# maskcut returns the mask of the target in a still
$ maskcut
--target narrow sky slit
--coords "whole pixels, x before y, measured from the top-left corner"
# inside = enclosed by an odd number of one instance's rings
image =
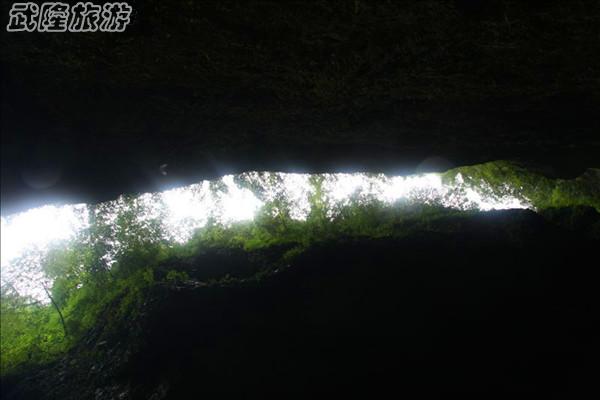
[[[271,204],[273,212],[282,212],[284,207],[289,218],[299,221],[305,220],[311,213],[311,201],[318,194],[321,203],[327,208],[327,217],[333,220],[339,207],[353,203],[359,205],[377,201],[391,206],[398,202],[428,204],[462,210],[482,210],[524,208],[533,208],[526,199],[517,195],[494,196],[483,181],[479,187],[467,186],[459,173],[451,182],[443,182],[441,174],[434,173],[402,177],[363,173],[343,174],[314,174],[251,172],[238,175],[228,175],[214,181],[208,181],[162,192],[143,194],[128,201],[123,198],[93,206],[82,204],[59,206],[45,206],[1,218],[1,251],[2,285],[9,282],[20,294],[43,300],[43,289],[31,282],[43,282],[44,277],[40,265],[49,248],[74,238],[89,225],[90,210],[103,210],[103,223],[110,225],[118,224],[124,212],[135,215],[129,223],[149,226],[153,221],[158,223],[165,239],[173,243],[186,243],[196,230],[206,225],[209,221],[226,227],[239,222],[252,220],[262,207]],[[118,252],[118,238],[105,238],[115,254],[110,253],[105,256],[109,262]]]

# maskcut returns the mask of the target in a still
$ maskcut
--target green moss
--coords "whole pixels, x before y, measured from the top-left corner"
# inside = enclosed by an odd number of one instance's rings
[[[54,250],[45,259],[44,272],[55,281],[51,291],[64,317],[69,335],[65,337],[58,314],[52,306],[33,304],[2,288],[2,324],[0,329],[1,349],[0,366],[2,374],[50,362],[100,328],[100,335],[107,335],[118,327],[123,319],[131,319],[140,314],[148,297],[148,291],[158,283],[178,284],[192,279],[187,268],[193,260],[208,249],[222,249],[227,254],[244,254],[252,265],[247,269],[217,272],[206,279],[208,285],[232,285],[261,280],[278,270],[287,266],[307,249],[320,243],[361,238],[403,237],[422,232],[454,232],[464,230],[465,217],[476,213],[442,208],[437,206],[400,203],[391,206],[374,200],[363,205],[357,198],[339,206],[328,204],[322,190],[323,176],[310,177],[314,190],[310,198],[311,211],[305,222],[291,219],[286,205],[276,200],[263,208],[253,221],[224,226],[211,221],[197,231],[190,241],[182,245],[166,245],[155,225],[135,225],[133,214],[125,214],[117,220],[120,246],[110,267],[101,263],[100,256],[106,249],[101,237],[107,226],[101,210],[87,233],[86,238]],[[454,169],[442,175],[446,182],[455,180],[460,172],[465,185],[472,185],[492,196],[512,195],[530,202],[543,216],[563,227],[574,230],[584,225],[591,236],[596,238],[600,227],[597,217],[600,206],[600,170],[590,170],[573,180],[552,179],[530,171],[514,163],[500,161]]]
[[[187,280],[189,280],[189,276],[187,272],[186,271],[170,270],[169,270],[166,275],[165,280],[168,282],[175,284],[183,282]]]
[[[518,164],[506,161],[496,161],[472,166],[461,167],[447,171],[443,176],[444,182],[455,180],[459,172],[466,184],[481,188],[495,196],[512,195],[529,202],[538,210],[550,208],[578,206],[591,206],[600,212],[600,169],[590,169],[580,176],[573,179],[553,179],[531,171]]]

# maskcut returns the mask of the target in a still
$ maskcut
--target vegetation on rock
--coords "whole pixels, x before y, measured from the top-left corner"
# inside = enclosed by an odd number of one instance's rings
[[[253,221],[224,226],[213,221],[196,231],[192,239],[182,245],[166,242],[158,224],[151,220],[140,221],[136,218],[136,207],[130,207],[113,218],[107,218],[109,210],[101,205],[91,208],[92,224],[72,241],[50,251],[42,260],[44,273],[51,285],[47,288],[52,304],[43,304],[22,296],[8,284],[2,288],[1,358],[0,363],[3,376],[51,362],[79,343],[101,323],[105,332],[116,329],[120,321],[132,318],[146,299],[147,290],[157,285],[219,285],[242,281],[259,281],[273,272],[287,266],[307,249],[319,243],[347,238],[402,238],[421,232],[445,232],[463,229],[464,216],[475,215],[476,211],[460,211],[422,204],[396,204],[393,208],[377,200],[365,203],[355,199],[336,207],[334,216],[328,215],[317,177],[313,183],[316,189],[310,198],[311,210],[306,222],[290,218],[282,201],[277,199],[263,207]],[[446,180],[458,179],[459,172],[465,182],[485,188],[494,196],[501,196],[508,191],[531,202],[539,213],[558,224],[575,229],[584,225],[589,237],[597,237],[599,225],[597,212],[600,208],[598,170],[590,170],[581,177],[571,180],[551,179],[506,162],[496,162],[454,169],[443,175]],[[223,256],[217,261],[202,256],[208,251],[222,252]],[[124,198],[121,202],[134,204],[134,198]],[[242,269],[227,265],[246,265]]]

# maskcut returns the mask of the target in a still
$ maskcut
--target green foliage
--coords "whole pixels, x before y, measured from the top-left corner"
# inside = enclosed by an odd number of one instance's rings
[[[1,345],[0,360],[0,374],[4,375],[5,373],[49,362],[66,349],[68,345],[57,315],[50,307],[32,303],[16,296],[7,295],[3,294],[0,304],[0,341]]]
[[[190,259],[210,248],[242,250],[254,254],[268,254],[268,266],[252,270],[244,279],[260,280],[277,268],[287,266],[308,247],[320,242],[355,237],[400,237],[413,232],[452,229],[453,220],[446,217],[465,213],[433,206],[398,203],[391,207],[378,201],[353,198],[340,205],[330,204],[322,189],[323,176],[313,176],[310,181],[314,190],[309,199],[311,210],[305,222],[292,219],[285,199],[276,199],[263,207],[253,221],[224,226],[211,220],[186,243],[174,245],[166,242],[157,217],[138,218],[144,209],[139,200],[129,197],[119,198],[117,216],[102,205],[90,208],[90,227],[72,241],[53,248],[46,255],[28,254],[20,261],[25,272],[37,261],[43,265],[44,281],[56,306],[37,303],[20,296],[9,284],[2,288],[0,340],[0,368],[2,374],[50,362],[84,338],[90,331],[99,328],[107,332],[117,328],[121,320],[134,317],[140,310],[147,299],[147,292],[159,279],[174,285],[192,279],[184,267],[171,266],[171,261]],[[475,166],[458,168],[445,174],[444,179],[454,179],[460,171],[465,181],[498,196],[509,194],[529,200],[540,212],[559,207],[585,205],[599,210],[600,171],[592,170],[573,180],[554,180],[531,172],[512,163],[494,162]],[[589,219],[583,208],[575,214],[561,214],[553,218],[568,226],[579,225],[579,221]],[[242,282],[238,275],[224,271],[222,275],[208,278],[208,284],[227,285]],[[597,232],[598,222],[589,226],[590,233]],[[64,317],[66,329],[63,330],[58,309]],[[167,273],[154,274],[159,268]],[[29,279],[39,279],[33,273]]]
[[[174,284],[182,282],[189,280],[189,276],[187,272],[186,271],[170,270],[169,270],[166,275],[166,276],[165,280],[170,283],[174,283]]]
[[[155,220],[136,223],[135,213],[139,211],[134,199],[123,198],[122,208],[112,224],[107,215],[109,211],[100,206],[90,208],[90,227],[70,242],[51,249],[42,258],[25,255],[22,259],[22,268],[31,268],[32,261],[41,263],[47,281],[52,282],[49,293],[56,305],[43,304],[21,296],[9,285],[3,286],[1,302],[2,312],[0,369],[2,374],[14,372],[26,367],[48,363],[77,343],[91,329],[99,325],[99,319],[111,308],[102,324],[104,330],[111,330],[121,318],[129,318],[145,300],[145,290],[154,283],[153,269],[168,256],[170,250],[161,239],[162,235]],[[68,336],[63,328],[56,306],[64,317]],[[119,243],[118,247],[109,245],[109,243]],[[112,261],[105,257],[111,255]]]
[[[466,183],[479,188],[484,184],[488,194],[499,196],[510,194],[531,202],[534,207],[539,210],[554,208],[578,206],[588,206],[593,207],[600,212],[600,169],[589,169],[582,175],[574,179],[552,179],[529,170],[517,164],[506,161],[495,161],[477,165],[457,168],[444,173],[444,180],[452,180],[460,173]]]

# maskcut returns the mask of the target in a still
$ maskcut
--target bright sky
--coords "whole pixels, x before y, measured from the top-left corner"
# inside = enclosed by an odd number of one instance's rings
[[[195,230],[205,225],[210,218],[225,226],[236,222],[252,220],[261,207],[275,199],[284,201],[288,206],[291,218],[304,221],[310,213],[309,198],[315,191],[309,174],[251,172],[237,176],[228,175],[216,181],[204,181],[200,183],[155,194],[143,194],[136,199],[136,210],[143,210],[136,217],[140,221],[159,217],[168,238],[175,242],[183,243],[190,239]],[[532,208],[528,202],[511,195],[491,196],[484,183],[477,187],[467,187],[460,173],[451,184],[444,184],[440,174],[433,173],[403,177],[378,174],[353,173],[349,174],[323,174],[312,177],[322,179],[323,200],[329,205],[329,217],[335,217],[335,206],[346,204],[352,199],[365,203],[376,200],[391,204],[399,200],[413,201],[425,204],[436,204],[451,208],[489,210],[495,209]],[[20,275],[12,261],[20,257],[28,250],[35,250],[38,254],[46,251],[54,242],[69,239],[87,226],[87,205],[45,206],[1,218],[1,282],[9,281],[23,294],[28,294],[41,300],[39,288],[32,290],[30,281],[25,285],[15,281],[15,277]],[[102,204],[109,210],[114,210],[113,221],[123,205],[122,199]]]

